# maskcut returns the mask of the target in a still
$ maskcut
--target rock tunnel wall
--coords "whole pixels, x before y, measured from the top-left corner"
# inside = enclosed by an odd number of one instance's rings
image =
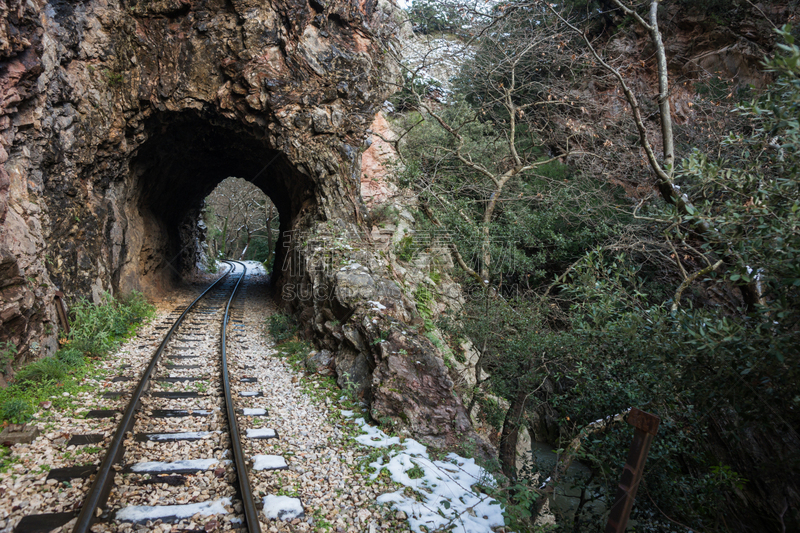
[[[372,402],[375,416],[401,423],[430,443],[452,444],[473,433],[437,350],[422,336],[414,333],[415,309],[403,296],[363,230],[363,204],[360,194],[360,155],[367,127],[392,88],[393,75],[381,50],[390,43],[393,7],[373,0],[33,0],[0,2],[0,203],[0,337],[20,347],[19,362],[53,353],[58,327],[53,302],[55,291],[99,300],[104,292],[118,293],[134,289],[154,292],[164,289],[181,269],[192,267],[197,252],[186,235],[203,199],[221,179],[232,175],[250,179],[269,195],[278,208],[286,239],[278,245],[280,273],[276,291],[319,347],[328,349],[340,380],[354,380],[362,396]]]

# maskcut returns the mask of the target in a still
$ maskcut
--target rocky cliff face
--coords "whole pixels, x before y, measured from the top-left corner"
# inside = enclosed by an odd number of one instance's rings
[[[351,375],[379,417],[402,422],[431,443],[452,443],[471,431],[462,406],[454,396],[440,355],[427,339],[414,334],[415,310],[389,276],[363,227],[364,208],[360,193],[361,157],[365,133],[380,105],[392,90],[392,73],[381,47],[391,46],[393,6],[374,0],[32,0],[0,2],[0,288],[2,339],[20,347],[20,362],[53,352],[58,326],[53,303],[55,292],[100,299],[104,292],[159,291],[196,262],[198,241],[193,233],[201,200],[226,176],[244,177],[262,188],[278,207],[285,235],[279,245],[277,292],[320,345],[330,349],[340,376]]]

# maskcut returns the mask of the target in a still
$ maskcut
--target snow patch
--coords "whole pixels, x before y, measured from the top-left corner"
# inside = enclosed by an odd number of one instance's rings
[[[220,461],[217,459],[197,459],[195,460],[180,460],[172,462],[160,462],[156,461],[148,462],[142,462],[131,465],[130,470],[137,473],[143,473],[155,471],[164,472],[183,470],[194,470],[203,471],[208,470],[214,465],[221,463],[228,463],[231,461]]]
[[[375,480],[384,468],[390,473],[392,480],[416,491],[416,498],[405,496],[403,490],[379,496],[377,500],[382,503],[390,503],[393,509],[407,513],[410,530],[421,533],[423,525],[428,532],[453,525],[458,533],[491,533],[492,529],[504,525],[501,505],[492,497],[474,492],[471,488],[478,483],[494,485],[495,481],[491,475],[475,463],[474,459],[467,459],[453,453],[447,454],[446,461],[430,461],[426,447],[413,439],[406,439],[401,443],[399,437],[390,437],[378,429],[367,424],[363,418],[357,418],[356,422],[366,434],[355,438],[360,444],[373,447],[401,446],[403,450],[389,450],[389,462],[384,465],[382,457],[369,465],[377,470],[370,476]],[[412,479],[407,472],[416,467],[421,471],[423,476]]]
[[[247,268],[248,275],[266,275],[267,272],[263,264],[257,261],[248,260],[243,262]]]
[[[173,518],[177,520],[189,518],[197,514],[204,516],[229,513],[225,508],[231,504],[230,498],[223,498],[215,501],[180,505],[154,506],[130,506],[120,509],[116,514],[116,519],[120,521],[139,523],[161,519]]]
[[[253,470],[272,470],[286,468],[288,465],[283,457],[275,455],[255,455],[253,458]]]
[[[265,516],[269,519],[277,519],[287,521],[302,517],[304,513],[302,504],[299,499],[286,496],[279,496],[267,495],[263,501],[263,511]]]
[[[156,433],[147,435],[148,440],[155,441],[186,440],[194,440],[203,439],[211,435],[216,432],[181,432],[177,433]]]
[[[264,428],[260,428],[252,429],[246,429],[246,434],[247,438],[272,438],[277,436],[274,429]]]
[[[368,303],[372,306],[371,310],[378,310],[378,311],[387,309],[386,308],[386,306],[382,305],[380,302],[376,301],[370,301],[366,302]]]

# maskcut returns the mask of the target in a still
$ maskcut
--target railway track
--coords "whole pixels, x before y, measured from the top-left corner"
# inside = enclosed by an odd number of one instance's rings
[[[258,533],[265,517],[293,518],[304,515],[300,500],[272,494],[257,502],[250,485],[248,471],[286,469],[286,461],[281,456],[257,455],[253,440],[279,438],[276,430],[266,427],[267,410],[257,405],[261,392],[246,390],[256,379],[248,376],[246,361],[229,361],[226,348],[230,333],[235,337],[242,321],[245,265],[231,260],[228,271],[185,308],[176,308],[156,330],[166,333],[140,376],[122,375],[112,380],[125,388],[103,394],[108,401],[127,401],[125,409],[98,409],[88,412],[87,417],[116,419],[117,427],[110,439],[102,434],[71,435],[70,446],[104,445],[104,456],[100,465],[79,465],[49,470],[47,482],[68,483],[76,479],[92,479],[91,488],[73,512],[28,515],[21,520],[14,531],[21,533],[48,532],[66,525],[75,533],[94,531],[133,531],[156,523],[202,524],[200,531],[237,530]],[[68,524],[77,517],[73,527]]]

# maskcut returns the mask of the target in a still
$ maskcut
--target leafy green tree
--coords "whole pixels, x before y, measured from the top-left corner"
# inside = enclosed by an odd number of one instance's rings
[[[548,125],[556,120],[553,113],[536,110],[549,107],[553,76],[540,72],[561,53],[554,39],[558,37],[557,19],[538,9],[539,25],[531,21],[530,13],[516,13],[493,25],[490,32],[482,33],[474,56],[464,63],[455,95],[444,107],[409,85],[416,113],[407,115],[400,127],[414,134],[405,136],[401,151],[407,163],[403,182],[417,191],[430,222],[451,232],[450,247],[456,263],[480,286],[511,284],[529,289],[539,284],[563,263],[568,264],[610,232],[617,219],[608,207],[623,202],[608,185],[574,173],[563,161],[573,152],[570,138]],[[552,141],[557,133],[563,147]]]
[[[603,514],[596,505],[612,495],[631,439],[630,429],[620,422],[631,405],[660,415],[663,427],[653,448],[634,514],[638,530],[663,531],[684,524],[697,530],[724,531],[757,527],[777,531],[798,528],[798,435],[799,303],[797,153],[800,58],[788,27],[780,33],[787,43],[767,65],[777,80],[764,95],[742,107],[731,125],[742,126],[717,146],[707,139],[693,153],[674,141],[668,101],[634,94],[623,75],[627,56],[608,58],[600,40],[586,39],[582,53],[571,38],[585,38],[545,15],[542,2],[509,2],[477,32],[473,50],[445,103],[415,91],[417,114],[405,117],[408,132],[403,140],[406,184],[417,190],[430,223],[451,233],[453,255],[477,295],[446,330],[457,339],[469,338],[480,354],[479,384],[472,401],[489,405],[490,394],[499,396],[511,406],[493,419],[500,432],[500,460],[507,477],[518,481],[506,486],[514,510],[526,501],[528,526],[544,499],[531,506],[519,485],[537,491],[532,478],[517,477],[514,467],[515,431],[541,409],[550,409],[558,418],[556,445],[563,449],[559,468],[539,470],[547,486],[577,484],[582,494],[576,513],[558,518],[561,530],[583,531],[601,527]],[[571,86],[602,70],[620,84],[633,112],[620,127],[587,127],[583,101],[571,96]],[[641,156],[643,150],[664,205],[640,201],[635,206],[602,187],[601,174],[623,181],[644,169],[629,162]],[[608,0],[648,34],[661,60],[657,2],[647,1],[651,13],[643,15],[629,3]],[[591,466],[591,480],[568,480],[553,474],[576,456]],[[653,64],[661,96],[670,88],[665,63]],[[604,166],[579,160],[576,152],[599,154]],[[507,291],[509,283],[531,290],[522,294]]]
[[[738,109],[753,127],[748,134],[730,134],[724,151],[729,157],[713,159],[698,151],[678,165],[676,172],[693,207],[684,214],[675,208],[650,219],[654,227],[676,241],[691,239],[687,231],[700,221],[716,229],[696,246],[708,266],[701,278],[687,275],[673,295],[659,296],[665,284],[642,267],[642,259],[631,254],[610,257],[596,251],[574,269],[560,296],[570,301],[571,336],[583,347],[578,361],[561,361],[568,369],[561,378],[570,387],[551,400],[564,418],[580,425],[633,405],[643,406],[662,417],[662,428],[650,457],[644,483],[649,499],[637,501],[634,519],[655,529],[676,521],[712,532],[757,527],[763,531],[792,530],[800,524],[799,514],[786,511],[795,507],[800,465],[797,460],[800,395],[797,386],[800,370],[798,315],[800,308],[800,272],[797,265],[800,162],[798,155],[798,107],[800,103],[800,52],[787,27],[780,32],[786,43],[766,65],[777,79],[764,95]],[[677,305],[685,289],[700,281],[710,291],[729,291],[742,281],[759,284],[762,298],[755,308],[728,309],[716,306]],[[605,465],[624,462],[625,434],[611,431],[586,443],[587,458],[601,474]],[[718,274],[710,267],[718,249],[727,250],[728,268]],[[603,481],[610,492],[616,477],[610,471]],[[763,453],[762,442],[770,442],[770,453]],[[602,518],[584,516],[582,520],[596,521]]]

